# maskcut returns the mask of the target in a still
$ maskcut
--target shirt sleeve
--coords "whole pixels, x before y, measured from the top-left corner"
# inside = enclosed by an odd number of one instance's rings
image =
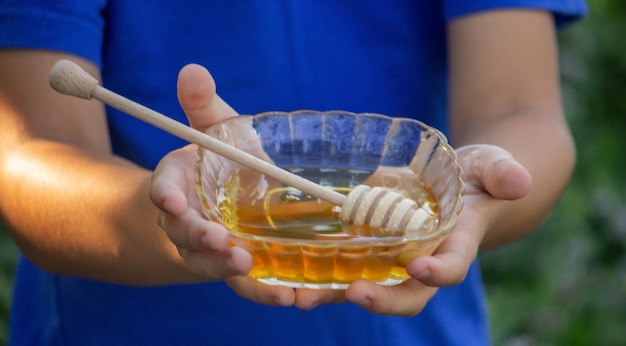
[[[443,3],[443,11],[444,19],[447,21],[466,15],[478,12],[499,9],[531,9],[548,11],[553,13],[557,27],[561,27],[585,15],[588,11],[587,6],[584,0],[474,0],[445,0]]]
[[[0,48],[8,48],[39,49],[61,51],[77,55],[90,60],[101,67],[102,61],[102,49],[104,30],[104,16],[106,4],[106,0],[12,0],[0,0]]]

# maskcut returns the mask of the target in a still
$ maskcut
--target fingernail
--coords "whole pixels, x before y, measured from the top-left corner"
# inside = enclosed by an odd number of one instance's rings
[[[416,279],[421,281],[430,279],[431,277],[431,273],[429,269],[426,269],[422,271],[422,272],[415,276]]]
[[[312,302],[308,309],[309,310],[311,310],[317,307],[320,303],[319,301],[316,301]]]
[[[232,254],[231,253],[225,261],[225,265],[228,270],[235,275],[241,275],[240,270],[238,270],[236,269],[232,258]]]
[[[364,307],[369,307],[371,305],[372,301],[369,297],[366,297],[366,298],[359,301],[359,306]]]
[[[203,248],[208,249],[210,249],[212,247],[210,242],[206,235],[203,235],[200,240],[200,244]]]
[[[224,262],[224,268],[226,273],[228,273],[228,275],[237,275],[237,271],[235,270],[234,265],[230,258]]]

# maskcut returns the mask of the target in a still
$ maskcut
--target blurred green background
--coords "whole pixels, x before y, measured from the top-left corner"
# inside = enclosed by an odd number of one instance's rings
[[[573,179],[555,210],[545,225],[532,235],[512,245],[481,255],[489,299],[495,345],[626,345],[626,3],[622,0],[589,0],[590,14],[583,21],[565,29],[560,35],[563,95],[567,116],[577,144],[578,160]]]
[[[535,233],[512,245],[481,255],[492,320],[492,332],[495,345],[523,346],[542,345],[626,345],[626,32],[626,4],[621,0],[589,0],[590,13],[588,17],[560,33],[563,97],[567,114],[578,147],[578,164],[572,181],[547,223]],[[6,343],[13,274],[18,254],[6,231],[0,228],[0,344]]]

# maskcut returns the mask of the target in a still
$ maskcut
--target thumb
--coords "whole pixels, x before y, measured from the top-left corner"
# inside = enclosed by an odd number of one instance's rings
[[[509,151],[494,145],[471,145],[456,149],[459,160],[464,172],[464,179],[468,188],[468,194],[478,191],[485,191],[495,198],[507,200],[515,200],[523,197],[530,191],[532,183],[532,178],[529,172],[522,164],[517,161]]]
[[[191,127],[202,131],[213,124],[233,116],[237,116],[237,112],[232,108],[217,95],[215,82],[208,70],[202,66],[195,64],[190,64],[183,67],[179,73],[178,78],[177,89],[179,102],[187,116]]]

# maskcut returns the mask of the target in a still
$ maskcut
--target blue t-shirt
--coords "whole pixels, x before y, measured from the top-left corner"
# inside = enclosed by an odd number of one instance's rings
[[[494,8],[532,8],[553,11],[558,25],[586,12],[582,0],[375,1],[245,1],[59,0],[0,1],[0,48],[35,48],[68,52],[90,59],[101,67],[104,86],[181,121],[186,121],[176,99],[176,77],[180,68],[191,61],[206,66],[216,79],[220,96],[241,113],[252,114],[269,110],[336,109],[416,118],[446,131],[446,65],[445,22],[458,16]],[[22,258],[18,267],[11,316],[11,345],[172,345],[182,344],[287,345],[483,345],[489,343],[487,315],[478,265],[474,263],[464,283],[440,289],[421,314],[411,318],[372,315],[351,304],[326,305],[310,311],[259,305],[237,297],[224,283],[216,283],[144,288],[120,286],[48,273]],[[114,152],[151,169],[164,154],[185,144],[181,140],[111,109],[107,109]]]

